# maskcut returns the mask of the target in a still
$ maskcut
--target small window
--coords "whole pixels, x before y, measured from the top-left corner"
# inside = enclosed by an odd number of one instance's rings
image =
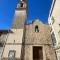
[[[56,40],[54,32],[53,31],[51,35],[53,47],[54,46],[56,45]]]
[[[38,25],[36,25],[35,28],[35,32],[39,32]]]
[[[19,7],[23,7],[23,3],[19,3],[22,5]]]
[[[15,55],[16,51],[12,50],[10,50],[8,55],[8,59],[11,60],[15,59]]]

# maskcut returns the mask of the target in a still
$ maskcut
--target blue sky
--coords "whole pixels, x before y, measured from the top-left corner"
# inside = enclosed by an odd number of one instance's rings
[[[27,9],[28,14],[27,15],[27,19],[26,19],[28,23],[31,23],[33,19],[38,18],[42,21],[42,22],[47,23],[48,16],[50,8],[52,1],[53,0],[27,0],[28,10]],[[12,23],[15,10],[16,6],[18,2],[18,0],[0,0],[0,29],[10,29]]]
[[[51,6],[52,2],[52,0],[28,0],[28,15],[27,19],[29,23],[31,23],[33,19],[38,18],[44,23],[48,23],[48,17]]]

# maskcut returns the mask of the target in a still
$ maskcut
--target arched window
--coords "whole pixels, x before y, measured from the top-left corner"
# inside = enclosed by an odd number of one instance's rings
[[[23,3],[21,1],[21,7],[23,7]]]
[[[38,25],[36,25],[35,28],[35,32],[39,32]]]

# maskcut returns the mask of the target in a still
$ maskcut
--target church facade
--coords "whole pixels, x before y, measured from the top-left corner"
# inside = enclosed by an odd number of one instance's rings
[[[49,26],[44,24],[38,19],[35,20],[31,23],[33,24],[26,25],[25,38],[25,56],[24,60],[57,60],[55,54],[55,53],[51,45],[52,45],[51,36],[50,31],[50,27]]]

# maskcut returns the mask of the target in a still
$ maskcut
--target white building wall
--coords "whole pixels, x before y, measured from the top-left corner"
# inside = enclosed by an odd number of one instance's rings
[[[57,57],[58,60],[60,60],[60,31],[59,33],[60,29],[60,24],[59,26],[60,22],[60,0],[55,0],[53,0],[52,6],[50,12],[48,19],[48,22],[51,28],[52,28],[52,32],[54,32],[56,40],[56,45],[55,46]],[[52,17],[54,17],[54,24],[52,18]],[[53,5],[53,3],[54,4],[54,8]],[[54,2],[54,1],[55,1],[55,5]],[[52,9],[53,7],[53,11]],[[52,12],[52,14],[50,13]],[[51,17],[50,15],[51,14]]]
[[[49,14],[48,22],[50,26],[51,28],[52,26],[52,32],[53,30],[56,38],[56,43],[57,41],[56,45],[59,45],[60,41],[59,33],[58,33],[60,30],[60,25],[59,27],[60,21],[60,0],[56,0],[55,2],[54,9],[53,6],[51,7],[51,11],[52,9],[53,8],[52,15],[50,10],[51,17]],[[52,20],[53,22],[52,17],[53,15],[54,19],[54,23],[52,25]],[[53,1],[52,5],[53,5],[54,1],[54,0]]]

